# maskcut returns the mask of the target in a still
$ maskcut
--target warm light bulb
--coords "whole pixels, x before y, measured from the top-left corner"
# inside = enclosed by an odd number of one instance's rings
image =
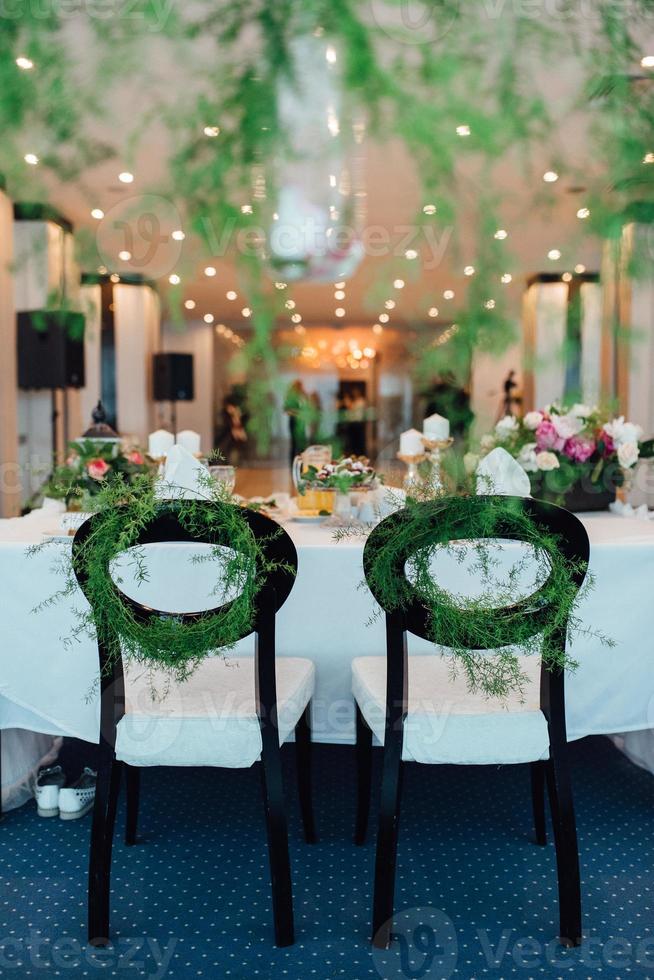
[[[326,61],[330,64],[335,64],[337,60],[337,53],[335,49],[332,45],[328,45],[325,52],[325,57]]]
[[[196,305],[195,301],[191,299],[187,299],[184,304],[185,308],[189,310],[193,310],[194,309]]]
[[[647,55],[642,58],[640,63],[642,68],[654,68],[654,55]]]
[[[577,218],[582,220],[588,218],[590,215],[590,211],[587,207],[583,207],[578,209],[576,213]]]
[[[241,311],[242,316],[247,318],[251,316],[251,309],[248,307],[244,307]]]
[[[302,318],[301,314],[297,313],[294,313],[291,317],[291,321],[296,324],[301,322]]]
[[[205,276],[210,277],[215,277],[216,275],[216,268],[212,266],[209,266],[205,267],[204,272]]]
[[[494,309],[496,304],[494,299],[488,299],[484,304],[485,308],[489,310],[490,310]]]
[[[506,273],[501,276],[501,283],[506,284],[508,284],[512,282],[512,276],[510,273]]]
[[[172,232],[172,236],[173,240],[178,241],[183,241],[185,238],[185,233],[179,229]]]
[[[30,70],[35,66],[32,60],[25,56],[20,56],[15,59],[16,65],[22,70]]]
[[[394,300],[390,299],[387,299],[384,304],[385,308],[390,310],[394,309],[396,305]]]
[[[118,253],[119,260],[124,261],[129,261],[131,258],[131,252],[127,250],[123,250]]]
[[[446,300],[450,300],[454,299],[455,294],[453,290],[449,289],[447,289],[443,292],[443,296]]]
[[[24,157],[25,162],[30,165],[34,166],[39,163],[39,159],[37,155],[33,153],[27,153]]]
[[[172,285],[178,285],[181,281],[180,276],[174,273],[169,276],[169,283]]]
[[[393,285],[395,289],[400,289],[404,288],[405,284],[404,280],[399,278],[394,280]]]
[[[408,249],[404,252],[406,260],[415,260],[418,256],[418,252],[414,249]]]
[[[375,323],[372,327],[372,332],[377,335],[379,335],[383,333],[383,326],[379,323]]]
[[[220,130],[218,126],[205,126],[203,130],[204,135],[210,138],[218,137]]]
[[[469,136],[471,132],[469,125],[465,124],[461,124],[456,127],[456,131],[457,135],[464,137]]]
[[[233,301],[237,299],[237,294],[234,290],[230,290],[226,292],[226,298],[231,301]]]
[[[561,258],[561,251],[555,248],[548,251],[547,255],[548,259],[555,261]]]
[[[345,291],[343,289],[339,289],[334,291],[334,298],[337,300],[344,300],[346,295]]]
[[[345,309],[341,307],[339,307],[335,309],[335,316],[341,318],[345,316]]]
[[[282,290],[286,288],[287,288],[287,284],[283,282],[277,281],[275,282],[275,286],[278,290]]]
[[[240,209],[242,214],[247,215],[251,215],[253,212],[252,206],[249,204],[243,204]]]
[[[464,269],[464,275],[468,277],[472,276],[475,272],[475,268],[471,265],[467,265]]]
[[[571,281],[573,277],[571,273],[570,272],[566,272],[562,274],[562,281],[567,283]]]
[[[426,204],[423,208],[423,213],[427,215],[431,215],[435,214],[437,209],[435,204]]]
[[[345,289],[346,284],[345,281],[334,282],[334,288],[340,290]]]
[[[501,228],[496,230],[494,234],[494,238],[498,240],[505,240],[508,236],[508,232],[504,229]]]
[[[206,313],[203,317],[204,322],[208,324],[212,324],[214,321],[214,315],[210,313]]]
[[[580,275],[583,274],[586,270],[585,264],[579,263],[574,267],[575,274],[576,273]]]
[[[557,172],[550,170],[544,173],[542,178],[544,182],[551,183],[555,182],[560,178]]]
[[[100,220],[104,218],[104,211],[98,208],[94,208],[91,212],[91,217],[96,220]]]
[[[115,284],[120,282],[120,277],[117,273],[112,273],[110,276],[110,281]]]
[[[643,159],[643,163],[648,164],[653,164],[654,162],[654,152],[648,152]]]
[[[290,299],[289,298],[286,302],[285,300],[285,305],[286,309],[292,310],[295,308],[296,304],[294,300]]]
[[[428,311],[428,316],[432,318],[436,318],[439,314],[439,310],[435,307],[431,307]]]
[[[125,171],[126,172],[121,172],[118,176],[119,181],[126,184],[132,183],[134,180],[134,176],[132,173]]]

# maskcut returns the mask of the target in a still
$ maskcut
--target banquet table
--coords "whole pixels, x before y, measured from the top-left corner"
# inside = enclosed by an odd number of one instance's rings
[[[34,555],[28,548],[59,532],[59,515],[37,510],[26,517],[0,521],[0,729],[20,728],[95,742],[98,738],[97,647],[89,636],[67,644],[76,622],[74,610],[86,602],[80,593],[33,611],[64,584],[56,566],[70,553],[71,539],[57,539]],[[636,733],[638,761],[654,771],[654,686],[654,644],[650,616],[654,578],[654,523],[605,513],[581,516],[591,538],[591,568],[596,581],[578,609],[584,625],[613,639],[616,645],[608,648],[591,635],[576,635],[570,652],[580,664],[567,680],[567,721],[570,740],[591,734]],[[298,550],[298,574],[292,593],[278,615],[278,656],[311,657],[318,673],[312,714],[315,741],[348,744],[355,738],[350,665],[354,657],[385,653],[384,619],[372,617],[375,604],[363,581],[362,557],[364,540],[358,536],[335,542],[332,528],[289,521],[285,525]],[[139,598],[178,611],[201,608],[197,595],[208,596],[206,564],[189,562],[188,544],[155,544],[150,578]],[[253,639],[248,637],[227,655],[234,658],[253,653]],[[410,653],[434,653],[432,646],[413,638],[409,644]]]

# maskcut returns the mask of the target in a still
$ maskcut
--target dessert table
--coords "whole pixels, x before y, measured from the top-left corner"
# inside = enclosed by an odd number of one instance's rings
[[[32,611],[64,584],[56,568],[71,547],[70,539],[56,540],[34,555],[28,553],[29,547],[58,532],[59,514],[38,510],[24,518],[0,521],[0,729],[17,728],[98,741],[97,649],[90,637],[66,644],[75,624],[74,608],[86,602],[80,594]],[[641,732],[654,728],[654,643],[650,616],[654,578],[654,523],[605,513],[581,516],[591,538],[591,569],[597,581],[578,611],[584,625],[615,640],[610,649],[591,636],[577,635],[570,651],[580,665],[567,681],[568,738],[597,734]],[[352,743],[354,732],[349,666],[353,657],[384,653],[384,620],[370,620],[375,605],[363,582],[361,537],[335,542],[332,528],[289,521],[284,525],[298,549],[299,567],[295,587],[278,617],[278,655],[310,657],[316,664],[317,676],[313,726],[316,741]],[[137,594],[144,601],[179,611],[202,608],[197,596],[208,596],[210,563],[189,562],[189,544],[152,545],[151,579]],[[637,736],[639,761],[654,770],[654,742],[650,731]],[[253,654],[252,637],[227,654],[231,658]],[[430,644],[410,641],[411,653],[434,653]]]

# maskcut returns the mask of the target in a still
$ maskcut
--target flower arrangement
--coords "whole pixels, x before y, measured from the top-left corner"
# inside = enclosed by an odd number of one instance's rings
[[[302,478],[298,488],[300,493],[306,493],[307,489],[321,490],[332,489],[340,493],[348,493],[353,490],[365,490],[372,489],[380,481],[377,473],[370,465],[367,457],[359,457],[349,456],[326,464],[321,467],[309,466],[302,474]]]
[[[650,445],[641,443],[642,428],[622,417],[611,418],[597,408],[582,404],[569,406],[554,404],[541,410],[527,412],[522,419],[507,415],[497,422],[494,433],[483,436],[481,442],[481,456],[498,446],[508,451],[529,475],[533,496],[568,505],[573,509],[596,509],[607,506],[615,496],[615,490],[624,483],[626,473],[634,468],[644,447]],[[581,507],[573,507],[576,501]]]
[[[69,443],[69,451],[64,463],[56,467],[43,488],[44,495],[70,503],[76,499],[97,496],[107,482],[120,478],[123,483],[131,484],[139,477],[150,472],[150,467],[144,455],[135,447],[122,451],[115,441],[103,443],[95,439],[84,439]]]

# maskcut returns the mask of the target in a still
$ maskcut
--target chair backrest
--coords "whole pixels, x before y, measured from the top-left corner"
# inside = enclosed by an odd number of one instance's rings
[[[393,705],[401,704],[406,714],[407,686],[407,632],[446,646],[448,637],[439,634],[431,613],[407,577],[406,562],[419,550],[454,541],[474,540],[481,538],[529,542],[528,536],[511,521],[511,511],[527,515],[539,531],[546,535],[569,565],[573,582],[578,590],[583,583],[590,552],[588,535],[581,521],[565,509],[531,498],[480,495],[466,501],[466,508],[457,508],[457,497],[419,503],[390,515],[370,534],[364,550],[364,569],[367,582],[375,598],[383,608],[373,569],[389,540],[397,541],[408,526],[413,527],[405,549],[394,549],[392,567],[385,572],[402,581],[409,599],[399,611],[386,609],[388,672],[387,697],[387,716]],[[517,643],[515,620],[520,619],[520,640],[540,633],[553,612],[552,600],[547,595],[545,582],[531,594],[508,606],[486,610],[473,610],[462,623],[459,644],[464,649],[486,649],[481,640],[484,620],[492,621],[493,646],[509,646]],[[543,661],[541,668],[541,707],[557,735],[565,737],[564,690],[563,670],[549,670]],[[480,517],[494,508],[501,513],[490,534],[471,530],[469,516]],[[562,624],[555,641],[565,649],[567,624]],[[415,531],[415,507],[421,511],[420,531]]]
[[[275,643],[275,616],[291,592],[297,567],[297,553],[291,538],[277,523],[257,512],[238,508],[247,523],[268,567],[262,574],[261,587],[256,596],[252,624],[240,638],[256,633],[256,699],[261,720],[276,718]],[[196,527],[203,525],[201,533],[190,530],[179,519],[180,502],[170,501],[165,503],[151,522],[144,526],[131,547],[157,543],[183,542],[236,548],[235,544],[226,537],[224,522],[212,525],[211,509],[237,506],[209,501],[195,504],[208,512],[204,521],[193,521]],[[123,667],[119,644],[116,639],[112,648],[99,641],[101,693],[101,733],[112,745],[115,740],[115,727],[124,713],[124,690]],[[112,579],[107,567],[107,578],[120,601],[129,607],[135,619],[147,627],[148,622],[172,617],[182,626],[200,621],[221,611],[227,612],[234,599],[198,612],[175,612],[159,610],[141,603],[124,593]],[[75,558],[98,524],[98,517],[94,515],[79,528],[73,542],[73,565],[79,586],[88,599],[84,574],[75,564]]]

